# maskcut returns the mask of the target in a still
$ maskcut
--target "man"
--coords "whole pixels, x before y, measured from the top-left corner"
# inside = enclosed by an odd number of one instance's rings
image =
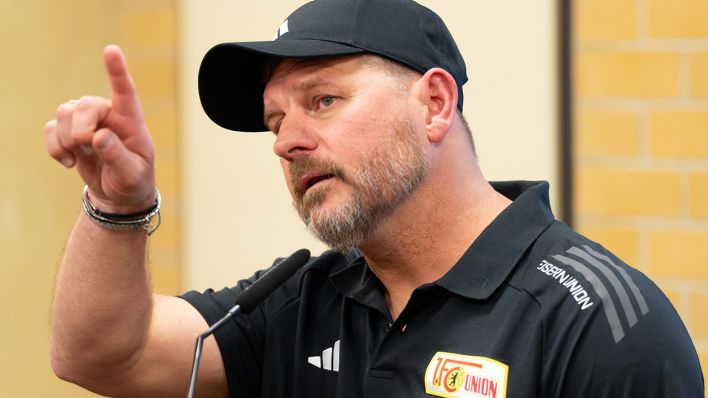
[[[703,380],[693,344],[671,304],[648,279],[602,248],[552,219],[545,183],[512,182],[489,185],[478,168],[471,136],[461,115],[465,65],[451,36],[436,14],[408,0],[316,0],[295,11],[281,26],[275,41],[219,45],[204,57],[198,83],[204,111],[220,126],[239,131],[272,130],[276,135],[275,145],[295,207],[311,231],[335,249],[312,260],[248,315],[239,316],[206,341],[197,389],[203,396],[266,397],[408,397],[429,395],[449,397],[615,397],[702,396]],[[110,396],[181,396],[187,391],[193,339],[226,312],[235,297],[259,275],[219,292],[188,292],[181,298],[152,295],[145,269],[146,231],[160,207],[153,172],[154,150],[120,51],[111,45],[103,53],[112,88],[112,99],[86,97],[61,105],[45,129],[49,154],[67,167],[76,167],[85,182],[84,210],[72,231],[57,279],[51,334],[52,367],[60,377]]]

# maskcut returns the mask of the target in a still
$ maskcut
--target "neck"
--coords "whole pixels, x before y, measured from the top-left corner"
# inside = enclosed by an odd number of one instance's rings
[[[370,267],[386,288],[386,299],[393,319],[397,318],[415,289],[424,284],[436,281],[449,271],[480,234],[510,202],[491,187],[484,178],[474,161],[473,166],[460,173],[447,171],[428,176],[407,200],[384,222],[377,229],[361,248]]]

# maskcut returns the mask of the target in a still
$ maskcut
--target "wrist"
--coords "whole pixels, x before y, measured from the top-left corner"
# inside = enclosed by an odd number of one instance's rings
[[[126,201],[119,203],[113,200],[107,199],[96,194],[90,189],[84,194],[87,195],[95,209],[101,212],[116,215],[125,215],[143,212],[154,205],[156,201],[157,188],[156,188],[146,196],[144,198],[130,201]]]
[[[85,213],[92,221],[106,229],[124,231],[147,231],[148,236],[152,234],[159,226],[161,221],[160,215],[161,197],[158,189],[156,187],[153,195],[154,199],[150,206],[130,213],[123,212],[119,213],[115,213],[102,210],[93,202],[90,196],[88,186],[85,186],[82,195],[82,206]],[[130,209],[130,207],[121,207],[120,210]],[[155,224],[153,221],[153,216],[157,216]]]

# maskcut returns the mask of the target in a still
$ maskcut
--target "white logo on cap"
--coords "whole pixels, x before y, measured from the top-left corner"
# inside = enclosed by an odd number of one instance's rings
[[[280,26],[278,30],[273,37],[272,40],[276,40],[277,39],[281,36],[289,31],[288,24],[288,20],[285,20]]]

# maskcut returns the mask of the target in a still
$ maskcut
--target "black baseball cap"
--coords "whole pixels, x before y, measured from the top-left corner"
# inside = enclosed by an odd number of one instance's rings
[[[458,95],[458,109],[462,111],[463,101],[462,86],[467,80],[465,63],[449,31],[440,17],[427,8],[411,0],[314,0],[300,7],[283,22],[272,41],[224,43],[215,46],[209,50],[202,60],[198,80],[200,100],[205,111],[212,121],[227,129],[246,132],[267,131],[263,121],[263,93],[265,86],[263,70],[270,57],[303,58],[328,57],[372,53],[401,63],[423,73],[434,67],[439,67],[450,73],[457,83]]]

